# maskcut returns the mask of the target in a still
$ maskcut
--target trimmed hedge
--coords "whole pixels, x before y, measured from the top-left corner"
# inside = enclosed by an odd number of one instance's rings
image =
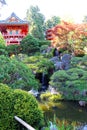
[[[15,115],[19,117],[28,123],[36,129],[40,129],[38,128],[41,127],[43,123],[43,114],[41,110],[39,109],[38,104],[36,100],[33,95],[29,94],[26,92],[22,90],[18,90],[16,89],[14,90],[3,84],[0,84],[0,130],[17,130],[19,129],[19,125],[18,124],[15,120],[14,117]]]

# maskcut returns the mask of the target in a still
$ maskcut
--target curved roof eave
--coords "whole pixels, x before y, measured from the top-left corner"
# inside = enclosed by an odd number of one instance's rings
[[[17,15],[13,12],[9,17],[4,20],[2,20],[1,19],[0,24],[4,24],[5,25],[7,24],[10,25],[8,24],[13,25],[17,25],[22,24],[20,25],[25,24],[29,24],[29,22],[25,20],[20,19]],[[15,19],[14,21],[11,21],[9,20],[13,18],[14,18],[18,21],[16,23]]]
[[[21,25],[28,24],[29,26],[29,23],[27,22],[4,22],[0,21],[0,24],[7,25]]]

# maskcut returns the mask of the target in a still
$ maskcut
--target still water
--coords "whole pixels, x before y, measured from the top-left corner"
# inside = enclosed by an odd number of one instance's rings
[[[71,123],[75,125],[87,124],[87,106],[85,107],[80,107],[78,103],[77,102],[73,102],[69,101],[70,102],[64,101],[60,101],[56,103],[55,104],[51,102],[47,103],[48,102],[41,102],[39,103],[41,108],[44,112],[44,115],[47,120],[51,120],[52,121],[54,120],[54,116],[56,117],[56,121],[57,119],[61,124],[61,122],[66,121],[67,123]]]

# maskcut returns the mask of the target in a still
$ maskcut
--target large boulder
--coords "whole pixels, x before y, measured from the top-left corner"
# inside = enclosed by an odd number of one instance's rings
[[[69,63],[70,63],[71,57],[71,55],[69,54],[64,54],[62,57],[62,62]]]
[[[59,58],[56,56],[53,57],[49,60],[52,61],[54,64],[59,61]]]
[[[59,62],[61,61],[55,63],[57,64],[54,64],[55,68],[55,70],[63,70],[65,67],[63,63],[64,62]]]
[[[65,67],[63,68],[66,70],[68,70],[70,66],[71,59],[71,55],[69,54],[64,54],[61,59],[61,60],[63,63]]]
[[[83,90],[81,93],[82,96],[87,96],[87,90]]]

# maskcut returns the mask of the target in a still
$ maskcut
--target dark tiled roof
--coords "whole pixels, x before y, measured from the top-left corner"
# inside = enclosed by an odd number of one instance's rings
[[[18,24],[28,24],[28,21],[23,20],[21,19],[17,16],[15,16],[17,15],[13,12],[10,17],[6,18],[8,19],[2,20],[1,19],[0,24],[10,24],[12,25],[15,24],[13,25]]]

